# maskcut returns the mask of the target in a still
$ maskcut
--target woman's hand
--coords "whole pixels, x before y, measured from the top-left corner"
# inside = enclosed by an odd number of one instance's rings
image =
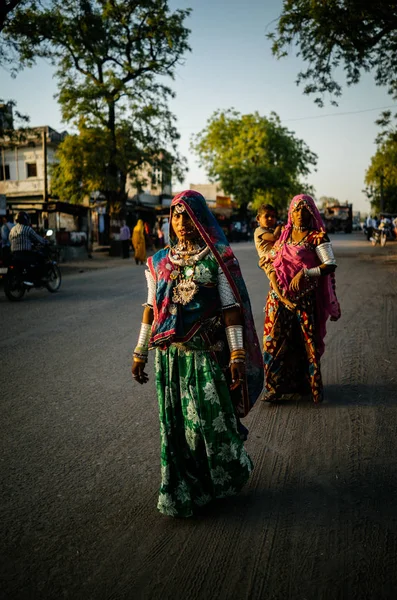
[[[280,301],[291,311],[294,312],[296,308],[296,304],[295,304],[283,296],[279,296]]]
[[[231,364],[230,368],[232,381],[232,385],[230,386],[230,390],[234,390],[238,388],[245,380],[245,362],[237,362]]]
[[[300,291],[303,287],[304,279],[305,279],[303,270],[300,270],[294,277],[290,283],[289,288],[291,290],[295,292],[296,292]]]
[[[144,370],[145,366],[146,363],[144,363],[133,361],[132,368],[132,376],[138,383],[143,384],[147,383],[149,379],[147,374]]]

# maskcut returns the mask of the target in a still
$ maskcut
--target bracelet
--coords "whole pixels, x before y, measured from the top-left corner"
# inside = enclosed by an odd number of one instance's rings
[[[316,277],[320,277],[321,275],[321,270],[319,266],[315,267],[308,269],[307,268],[303,269],[305,277],[310,278]]]
[[[233,364],[245,364],[245,359],[231,359],[229,362],[229,366]]]
[[[316,253],[322,263],[329,265],[336,265],[335,257],[333,251],[331,242],[324,242],[316,247]]]
[[[243,325],[234,325],[232,326],[226,327],[226,334],[230,351],[232,352],[238,350],[244,350],[243,339]]]
[[[235,350],[231,352],[230,357],[232,359],[238,358],[245,359],[246,353],[244,349],[240,349],[242,350]]]
[[[147,360],[147,358],[145,359],[141,357],[137,357],[134,353],[133,358],[133,362],[144,364],[146,364]]]
[[[146,323],[141,323],[141,326],[137,344],[137,346],[147,349],[148,347],[149,340],[151,331],[151,325]]]

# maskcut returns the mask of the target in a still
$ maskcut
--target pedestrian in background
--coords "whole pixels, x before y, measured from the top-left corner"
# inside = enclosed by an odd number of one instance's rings
[[[340,308],[336,297],[334,272],[337,267],[331,244],[327,235],[319,212],[313,199],[307,195],[298,195],[292,199],[289,210],[287,223],[280,237],[270,252],[272,263],[282,294],[295,305],[294,310],[290,310],[273,290],[269,291],[266,303],[263,348],[266,394],[260,399],[270,402],[280,400],[285,395],[296,393],[300,395],[310,393],[314,404],[323,401],[323,387],[320,366],[320,359],[324,351],[324,341],[327,319],[336,320],[340,317]]]
[[[148,355],[148,346],[156,350],[155,371],[160,421],[161,443],[161,483],[158,506],[161,513],[171,516],[188,517],[213,500],[237,494],[246,482],[252,469],[252,463],[244,447],[247,430],[239,421],[239,416],[245,416],[261,392],[263,381],[263,369],[259,344],[254,327],[249,298],[237,260],[220,227],[200,193],[189,190],[176,195],[171,204],[170,245],[149,258],[147,271],[148,295],[137,346],[134,350],[132,372],[134,379],[143,385],[149,379],[144,370]]]
[[[161,229],[163,234],[164,240],[164,246],[168,246],[169,244],[169,220],[164,218]]]
[[[131,232],[129,227],[127,226],[125,221],[123,221],[120,229],[120,233],[119,238],[121,242],[122,246],[122,255],[123,259],[125,259],[129,258],[130,254],[130,244]]]
[[[146,252],[145,229],[143,220],[139,219],[136,225],[133,230],[132,239],[132,243],[134,250],[134,256],[136,264],[144,264],[146,261]]]

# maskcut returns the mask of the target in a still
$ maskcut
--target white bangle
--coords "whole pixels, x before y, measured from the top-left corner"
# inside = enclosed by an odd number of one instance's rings
[[[321,275],[321,270],[319,266],[315,267],[308,269],[305,268],[304,271],[305,276],[311,278],[316,277],[320,277]]]
[[[143,349],[147,349],[148,347],[151,331],[151,324],[141,323],[141,327],[138,339],[137,346],[138,347]]]
[[[243,325],[234,325],[232,326],[226,327],[226,334],[230,351],[231,352],[237,350],[244,349],[243,340]]]
[[[333,251],[331,242],[325,242],[316,247],[316,253],[320,260],[323,264],[332,265],[336,265],[335,257]]]

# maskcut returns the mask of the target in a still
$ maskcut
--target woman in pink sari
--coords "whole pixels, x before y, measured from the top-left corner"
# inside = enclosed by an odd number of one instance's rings
[[[292,301],[295,307],[292,311],[279,298],[273,289],[269,291],[265,311],[265,318],[263,348],[266,393],[261,397],[263,401],[274,402],[289,394],[310,394],[314,402],[319,404],[323,399],[323,387],[320,366],[320,359],[324,351],[324,339],[326,332],[326,320],[337,320],[340,316],[340,308],[335,292],[335,274],[336,264],[331,244],[325,230],[318,210],[312,198],[307,195],[299,195],[294,197],[289,208],[288,221],[279,239],[274,246],[270,255],[282,295]]]

